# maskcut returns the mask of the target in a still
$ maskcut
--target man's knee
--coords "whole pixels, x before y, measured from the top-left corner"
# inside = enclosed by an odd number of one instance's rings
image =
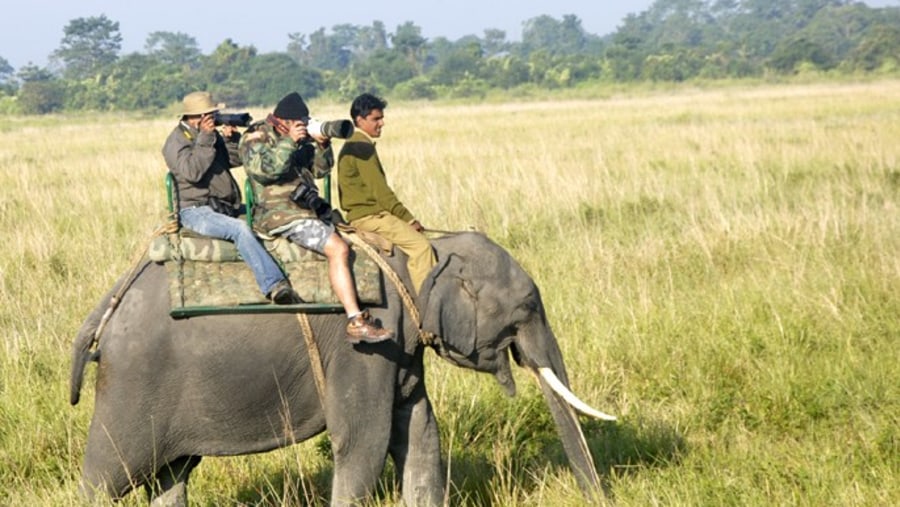
[[[349,247],[338,235],[333,233],[329,237],[326,243],[325,250],[325,254],[329,259],[340,260],[344,260],[348,258],[349,252]]]
[[[247,234],[245,235],[255,236],[253,231],[246,222],[242,221],[243,220],[238,220],[236,226],[240,231],[241,234]]]
[[[255,234],[249,226],[243,221],[236,219],[236,223],[233,224],[233,232],[236,238],[239,238],[247,240],[256,240]]]

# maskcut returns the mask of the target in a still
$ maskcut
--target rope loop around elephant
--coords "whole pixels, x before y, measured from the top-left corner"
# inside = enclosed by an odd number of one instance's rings
[[[302,333],[306,342],[311,366],[314,376],[315,384],[320,402],[324,408],[325,404],[325,377],[319,349],[314,337],[308,314],[304,313],[296,313],[296,318],[301,328]]]
[[[106,325],[125,293],[129,289],[142,265],[144,265],[144,259],[154,238],[161,235],[176,232],[178,229],[178,221],[176,216],[172,213],[167,218],[167,222],[160,226],[151,234],[149,239],[145,243],[134,255],[127,275],[116,292],[111,298],[109,304],[100,321],[93,335],[91,344],[89,349],[93,350],[99,342],[102,333]]]
[[[421,322],[418,310],[408,290],[398,275],[377,251],[356,234],[349,231],[342,231],[345,238],[368,254],[377,264],[385,275],[396,287],[404,304],[407,308],[418,331],[420,340],[427,345],[434,339],[431,334],[421,330]],[[320,354],[307,313],[297,313],[296,318],[299,324],[306,343],[316,388],[320,402],[324,408],[325,400],[325,376]]]

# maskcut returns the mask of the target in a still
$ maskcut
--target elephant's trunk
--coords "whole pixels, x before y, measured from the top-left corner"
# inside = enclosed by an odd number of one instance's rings
[[[535,374],[555,422],[565,451],[580,487],[588,495],[602,495],[602,484],[576,414],[575,410],[603,420],[615,420],[615,417],[593,409],[574,395],[568,387],[568,380],[565,365],[555,337],[546,322],[542,319],[527,326],[520,327],[515,340],[515,345],[520,354],[519,363],[528,370]]]
[[[602,484],[591,454],[575,412],[569,403],[551,387],[543,377],[539,376],[541,389],[546,398],[552,415],[556,424],[562,444],[581,490],[588,496],[602,495]]]

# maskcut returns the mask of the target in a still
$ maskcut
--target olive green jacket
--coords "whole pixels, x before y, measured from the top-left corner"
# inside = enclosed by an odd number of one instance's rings
[[[376,151],[374,141],[364,132],[358,129],[343,145],[338,158],[338,185],[341,207],[346,213],[348,223],[362,217],[386,211],[407,222],[412,223],[415,219],[413,215],[401,202],[387,183],[385,173]]]
[[[254,226],[267,233],[299,219],[317,217],[313,211],[302,208],[290,199],[290,196],[302,181],[313,188],[317,188],[315,179],[323,177],[330,172],[334,164],[333,152],[330,146],[323,148],[312,142],[295,143],[289,136],[282,136],[267,122],[262,121],[252,124],[240,139],[239,151],[254,192],[255,204],[253,211]]]

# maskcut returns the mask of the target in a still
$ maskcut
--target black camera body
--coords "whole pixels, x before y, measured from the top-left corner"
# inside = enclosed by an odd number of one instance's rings
[[[290,199],[302,208],[311,210],[315,212],[318,218],[325,220],[330,220],[331,208],[327,202],[319,196],[318,190],[313,186],[309,185],[302,181],[290,195]]]
[[[291,154],[291,164],[296,167],[303,168],[308,168],[312,166],[315,157],[316,149],[312,143],[308,142],[304,142]]]
[[[224,113],[216,112],[214,115],[214,122],[216,126],[228,125],[234,127],[248,127],[252,122],[252,116],[248,113]]]

